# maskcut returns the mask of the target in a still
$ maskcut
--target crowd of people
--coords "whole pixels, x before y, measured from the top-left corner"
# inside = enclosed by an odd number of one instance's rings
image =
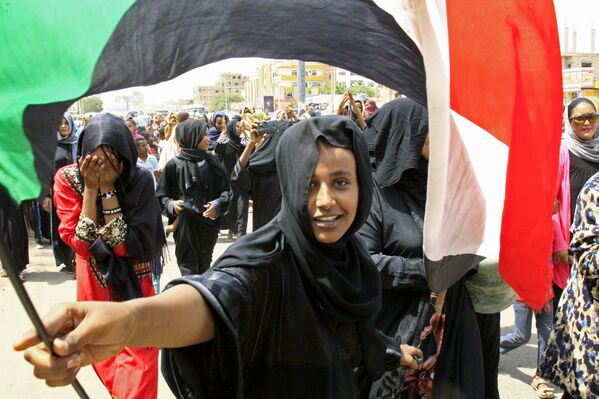
[[[25,213],[33,213],[41,236],[46,222],[56,264],[76,274],[78,303],[57,305],[44,321],[51,335],[56,336],[52,356],[33,331],[14,345],[35,368],[34,374],[52,386],[70,384],[81,367],[91,364],[112,396],[120,398],[156,398],[159,348],[163,348],[161,372],[175,395],[182,398],[241,397],[270,398],[499,398],[498,369],[500,354],[513,350],[529,341],[532,316],[536,317],[539,340],[536,375],[530,384],[540,398],[554,398],[551,382],[564,391],[563,399],[599,397],[598,277],[599,117],[595,104],[584,96],[573,101],[564,110],[564,128],[553,218],[553,285],[540,313],[528,308],[499,276],[497,259],[487,259],[442,294],[429,291],[424,263],[423,230],[427,196],[429,127],[427,109],[407,98],[397,98],[379,107],[374,100],[359,101],[346,91],[334,115],[320,116],[313,106],[298,116],[288,107],[267,122],[247,107],[235,115],[220,113],[191,117],[185,112],[157,115],[143,127],[132,117],[125,120],[107,113],[95,114],[78,133],[70,115],[65,113],[58,130],[52,190],[26,207],[12,204],[5,191],[0,191],[0,232],[9,241],[19,268],[27,264]],[[182,277],[169,283],[162,293],[160,281],[167,235],[174,235],[175,255]],[[499,312],[514,305],[515,330],[501,337]],[[213,252],[220,230],[226,230],[230,247],[213,263]],[[248,234],[248,208],[252,208],[252,234]]]

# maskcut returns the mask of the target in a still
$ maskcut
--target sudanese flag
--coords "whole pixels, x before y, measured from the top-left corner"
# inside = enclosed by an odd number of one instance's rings
[[[394,89],[429,108],[431,152],[425,231],[425,247],[429,284],[435,292],[447,288],[484,256],[500,257],[502,276],[534,308],[542,306],[548,282],[551,235],[550,214],[555,193],[562,96],[558,35],[552,0],[503,0],[499,2],[472,0],[222,0],[215,9],[213,1],[187,0],[5,0],[0,5],[0,183],[19,201],[39,196],[41,185],[49,185],[56,131],[63,111],[78,98],[128,87],[149,85],[174,78],[201,65],[232,57],[256,57],[320,61],[347,69]]]

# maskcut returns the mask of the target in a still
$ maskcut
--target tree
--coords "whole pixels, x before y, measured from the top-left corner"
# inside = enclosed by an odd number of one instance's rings
[[[232,104],[241,103],[245,100],[240,94],[236,93],[224,93],[213,96],[211,101],[208,105],[207,108],[209,112],[213,112],[221,110],[224,110],[232,108]]]
[[[380,94],[378,88],[376,88],[368,86],[361,84],[357,85],[355,85],[351,86],[349,90],[354,97],[355,98],[358,94],[362,93],[366,94],[368,98],[378,98]]]
[[[336,83],[335,86],[335,94],[342,94],[345,92],[346,88],[345,84],[341,83]],[[331,94],[331,85],[330,83],[325,85],[323,89],[321,94]]]
[[[101,112],[103,109],[103,102],[100,96],[92,96],[81,99],[81,113],[96,112]]]

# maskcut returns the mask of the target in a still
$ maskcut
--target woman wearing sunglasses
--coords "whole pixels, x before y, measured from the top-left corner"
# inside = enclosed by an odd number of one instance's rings
[[[568,104],[564,112],[564,130],[562,147],[560,151],[560,162],[558,174],[559,184],[557,199],[558,212],[553,216],[554,226],[554,244],[553,249],[554,269],[554,289],[555,293],[554,308],[556,307],[569,274],[570,264],[568,256],[568,247],[570,243],[570,229],[573,219],[576,200],[583,186],[593,175],[599,171],[599,137],[597,137],[597,128],[599,117],[596,106],[589,98],[579,97]]]
[[[541,359],[536,374],[552,381],[564,390],[563,398],[582,398],[593,397],[592,390],[596,395],[596,371],[588,368],[593,362],[586,354],[597,350],[588,347],[588,343],[596,346],[585,327],[587,319],[596,324],[597,314],[588,314],[588,299],[571,286],[576,285],[577,275],[576,269],[571,273],[572,258],[567,249],[576,247],[576,239],[571,244],[570,227],[575,222],[573,228],[577,228],[577,222],[574,217],[575,207],[580,192],[587,181],[599,171],[599,139],[597,135],[597,126],[599,118],[595,104],[589,98],[581,97],[569,103],[564,112],[564,131],[558,175],[557,211],[553,216],[554,233],[553,254],[553,267],[554,315],[557,310],[556,326],[547,343],[547,348]],[[546,382],[539,377],[535,377],[532,384],[540,397],[551,398],[553,395]],[[565,289],[567,281],[570,281],[570,289]]]

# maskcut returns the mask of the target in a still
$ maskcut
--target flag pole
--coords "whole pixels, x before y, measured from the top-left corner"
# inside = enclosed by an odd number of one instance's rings
[[[50,337],[43,324],[22,282],[11,257],[7,249],[7,245],[4,241],[4,237],[0,237],[0,259],[4,268],[7,273],[11,283],[20,301],[36,330],[39,336],[50,352],[53,356],[52,344],[53,338]],[[81,399],[89,399],[89,397],[76,378],[71,384]]]

